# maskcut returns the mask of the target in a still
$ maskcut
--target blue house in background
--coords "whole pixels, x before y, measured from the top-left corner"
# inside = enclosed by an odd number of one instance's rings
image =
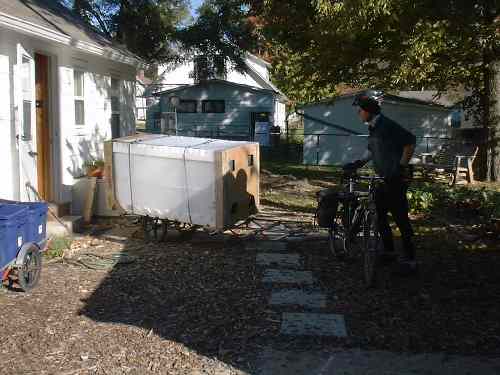
[[[276,113],[283,105],[286,99],[282,94],[274,90],[254,87],[222,80],[213,79],[194,84],[181,86],[154,94],[159,98],[157,103],[148,109],[146,123],[146,128],[148,132],[187,136],[257,141],[263,145],[267,145],[269,133],[284,127],[284,119],[277,119]]]

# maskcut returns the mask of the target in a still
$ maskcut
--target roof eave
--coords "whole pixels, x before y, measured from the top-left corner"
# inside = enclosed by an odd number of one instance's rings
[[[182,89],[203,85],[209,83],[218,83],[247,89],[251,91],[264,92],[273,93],[280,97],[280,93],[274,90],[266,88],[261,88],[243,84],[236,83],[224,80],[216,79],[208,80],[198,83],[188,84],[179,86],[171,89],[158,92],[151,95],[155,96],[159,96],[175,92]]]
[[[72,37],[63,33],[55,31],[43,26],[35,24],[14,16],[0,12],[0,25],[7,28],[33,37],[40,38],[71,47],[84,52],[100,56],[111,60],[140,68],[147,68],[148,64],[138,57],[127,56],[115,48],[107,47],[103,47],[97,44],[73,39]]]

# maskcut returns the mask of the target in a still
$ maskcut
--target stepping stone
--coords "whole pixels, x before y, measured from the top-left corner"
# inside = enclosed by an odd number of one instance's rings
[[[292,268],[301,266],[301,258],[299,254],[292,254],[270,253],[261,253],[256,255],[256,264],[263,266],[267,266],[274,265],[286,268]]]
[[[285,290],[273,291],[270,300],[270,304],[276,306],[293,305],[297,305],[308,308],[324,308],[326,305],[326,297],[323,293],[316,291],[309,291],[298,289],[291,289]]]
[[[300,313],[283,313],[280,333],[286,335],[311,336],[325,336],[346,337],[347,333],[343,315],[335,314]]]
[[[285,251],[287,250],[287,246],[286,242],[278,241],[254,241],[250,243],[247,243],[245,246],[246,248],[252,250],[258,250],[273,251],[280,252]]]
[[[278,269],[268,269],[264,272],[263,283],[280,283],[301,284],[310,285],[314,282],[311,270],[309,271],[281,270]]]

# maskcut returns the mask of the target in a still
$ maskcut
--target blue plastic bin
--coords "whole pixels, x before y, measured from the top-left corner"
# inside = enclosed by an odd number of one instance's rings
[[[48,204],[44,202],[20,202],[19,205],[27,206],[29,210],[28,219],[28,225],[27,242],[31,242],[40,243],[46,239],[46,228],[48,208]]]
[[[18,251],[26,241],[27,237],[27,223],[29,210],[26,206],[15,204],[8,204],[4,205],[0,205],[0,271],[16,259]]]

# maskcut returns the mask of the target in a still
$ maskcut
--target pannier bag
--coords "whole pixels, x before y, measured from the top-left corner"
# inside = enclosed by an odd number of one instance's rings
[[[321,190],[316,194],[317,200],[316,221],[320,227],[328,228],[331,226],[335,216],[337,212],[339,201],[339,192],[334,189],[330,188]]]

